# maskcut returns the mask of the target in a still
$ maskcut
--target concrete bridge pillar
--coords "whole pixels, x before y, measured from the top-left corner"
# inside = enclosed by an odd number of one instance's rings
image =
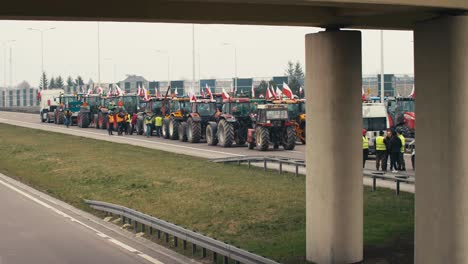
[[[307,118],[307,137],[306,154],[307,166],[306,189],[307,229],[307,260],[320,264],[325,263],[355,263],[363,260],[363,193],[362,170],[362,141],[361,137],[362,123],[361,89],[362,77],[361,32],[357,31],[344,31],[332,30],[307,35],[305,43],[306,52]]]
[[[415,263],[420,264],[443,263],[468,263],[468,76],[468,15],[462,16],[449,16],[421,23],[416,26],[414,34],[415,44],[415,75],[417,94],[417,105],[416,109],[417,123],[417,166],[415,237]]]

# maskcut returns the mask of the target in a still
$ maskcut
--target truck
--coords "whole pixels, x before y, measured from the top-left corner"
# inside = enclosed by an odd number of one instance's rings
[[[389,121],[386,107],[384,103],[370,102],[364,102],[362,106],[363,128],[367,130],[366,136],[369,138],[369,154],[373,156],[376,152],[374,143],[374,139],[378,136],[380,131],[385,131],[389,126]]]
[[[387,111],[389,119],[390,127],[402,131],[403,136],[407,138],[414,138],[415,134],[415,97],[394,97],[387,99]]]
[[[54,122],[55,118],[55,111],[56,109],[59,105],[59,99],[60,95],[64,93],[64,89],[54,89],[52,90],[45,90],[41,91],[40,96],[40,118],[41,122],[48,122],[46,123]]]

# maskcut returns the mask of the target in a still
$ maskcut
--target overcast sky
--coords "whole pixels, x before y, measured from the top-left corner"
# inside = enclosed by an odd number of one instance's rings
[[[237,47],[238,77],[266,77],[283,75],[288,60],[305,62],[304,41],[305,34],[316,32],[322,29],[301,27],[248,26],[232,25],[195,25],[196,78],[227,78],[234,76],[234,47],[220,43],[231,43]],[[0,55],[0,86],[4,84],[4,67],[6,51],[7,85],[9,81],[9,47],[12,46],[13,70],[13,85],[24,80],[37,87],[40,79],[41,63],[40,33],[27,28],[43,29],[56,27],[44,33],[44,67],[48,76],[82,76],[86,83],[90,77],[96,82],[98,78],[97,39],[97,22],[54,22],[18,21],[0,21],[1,41],[16,40],[11,44],[3,45]],[[192,79],[192,24],[100,22],[101,82],[109,82],[122,80],[126,74],[135,74],[142,75],[150,80],[166,80],[168,75],[167,68],[167,55],[170,55],[171,80]],[[384,31],[385,73],[413,74],[413,36],[411,31]],[[363,30],[363,74],[377,74],[380,70],[380,32],[373,30]]]

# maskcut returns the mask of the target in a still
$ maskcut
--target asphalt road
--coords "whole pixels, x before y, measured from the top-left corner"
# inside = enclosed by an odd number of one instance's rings
[[[0,208],[2,219],[0,226],[0,264],[19,264],[26,263],[49,264],[111,263],[115,264],[148,263],[159,264],[166,263],[196,263],[196,262],[155,244],[149,245],[132,237],[132,233],[121,230],[115,225],[107,222],[74,208],[26,186],[5,176],[0,173]]]

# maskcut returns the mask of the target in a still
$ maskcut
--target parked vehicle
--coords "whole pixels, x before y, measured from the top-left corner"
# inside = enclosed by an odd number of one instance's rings
[[[389,119],[389,124],[392,128],[401,130],[403,135],[408,138],[414,138],[415,130],[415,99],[412,97],[396,97],[392,98],[387,98],[387,111]]]
[[[364,102],[362,106],[363,128],[367,130],[366,136],[369,140],[369,154],[373,156],[376,152],[374,143],[375,139],[379,134],[380,131],[385,131],[389,126],[389,122],[386,108],[384,104],[377,102],[376,103],[372,102]]]
[[[186,121],[182,122],[179,127],[179,140],[183,141],[187,141],[191,143],[197,143],[204,139],[206,135],[206,129],[209,123],[215,121],[217,112],[218,112],[217,104],[215,100],[212,101],[208,99],[198,99],[198,100],[190,102],[191,106],[191,111],[188,115]]]
[[[173,98],[170,102],[168,107],[169,111],[165,111],[165,116],[163,121],[162,132],[164,138],[168,139],[175,140],[179,139],[179,127],[180,123],[186,121],[188,115],[191,111],[191,106],[189,98]]]
[[[59,105],[59,99],[60,95],[64,93],[64,89],[52,89],[50,90],[45,90],[41,91],[40,96],[40,116],[41,122],[45,122],[49,123],[55,121],[55,111]]]
[[[286,104],[288,107],[288,112],[290,120],[293,124],[297,139],[301,141],[302,145],[306,143],[306,118],[305,99],[295,99],[293,100],[276,100],[272,102],[275,104]]]

